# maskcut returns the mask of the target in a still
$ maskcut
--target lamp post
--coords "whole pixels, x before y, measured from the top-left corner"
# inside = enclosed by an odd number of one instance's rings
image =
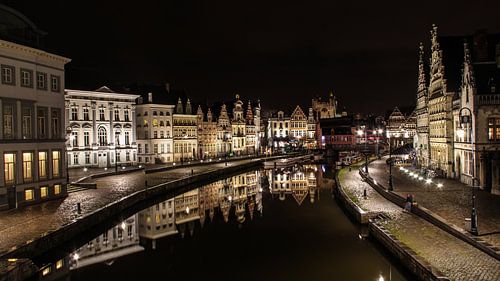
[[[392,162],[393,164],[392,155],[392,147],[390,137],[391,137],[389,132],[387,132],[387,136],[389,144],[389,178],[388,183],[389,187],[388,189],[389,191],[393,191],[393,187],[392,170]]]
[[[470,109],[466,107],[462,107],[459,112],[459,116],[460,128],[457,132],[457,136],[463,138],[465,135],[464,124],[468,124],[468,133],[469,143],[471,144],[472,154],[472,165],[473,165],[471,173],[472,179],[472,198],[471,221],[471,233],[474,235],[478,235],[477,218],[477,211],[475,205],[475,184],[476,180],[475,175],[475,161],[474,144],[472,136],[472,113]],[[462,114],[464,110],[468,111],[468,115],[464,115]]]
[[[70,181],[69,176],[69,163],[70,159],[69,159],[67,151],[66,151],[65,155],[66,161],[66,184],[68,185]],[[73,142],[74,137],[72,134],[72,129],[69,125],[66,129],[67,138],[69,142],[69,144],[65,147],[67,147],[70,145],[72,145],[72,140]],[[17,200],[16,201],[17,203]]]
[[[383,129],[380,128],[376,130],[376,154],[378,159],[382,158],[380,157],[379,148],[379,139],[382,135],[383,133]]]
[[[369,174],[368,173],[368,158],[367,141],[367,132],[366,125],[364,130],[360,129],[357,131],[358,135],[358,136],[362,136],[364,132],[365,138],[365,142],[364,140],[365,146],[364,145],[365,162],[365,173]]]

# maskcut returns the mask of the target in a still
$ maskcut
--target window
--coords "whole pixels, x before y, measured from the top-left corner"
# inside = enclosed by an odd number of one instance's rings
[[[155,136],[153,136],[155,139],[158,138],[158,134],[156,130],[153,132],[153,135]]]
[[[119,109],[115,109],[114,112],[114,119],[115,121],[119,121],[120,120],[119,115]]]
[[[91,163],[90,160],[90,153],[86,152],[88,153],[85,153],[85,164],[87,164],[87,165]]]
[[[100,127],[98,130],[99,145],[102,146],[108,145],[107,144],[107,133],[105,128],[104,127]]]
[[[31,182],[33,179],[33,169],[32,171],[33,165],[33,153],[29,152],[24,152],[23,155],[23,181],[26,182]]]
[[[158,144],[154,144],[154,153],[158,153]]]
[[[15,182],[15,153],[5,153],[4,156],[4,177],[5,185],[10,184],[14,184]]]
[[[163,143],[160,145],[160,149],[161,153],[165,153],[165,145]]]
[[[40,190],[40,197],[43,198],[47,197],[48,195],[48,187],[44,186],[45,187],[41,187]]]
[[[60,92],[60,77],[55,75],[51,75],[51,91],[54,92]]]
[[[115,132],[115,145],[120,145],[120,132]]]
[[[34,190],[32,189],[28,189],[26,190],[25,191],[25,200],[28,201],[34,200]]]
[[[26,69],[21,68],[20,72],[21,76],[21,86],[24,87],[28,87],[32,88],[33,86],[33,71]]]
[[[46,179],[47,177],[47,152],[38,152],[38,173],[39,179]]]
[[[61,117],[60,110],[58,109],[52,109],[51,116],[51,121],[52,137],[53,139],[57,139],[60,138],[61,126],[61,121],[60,123]]]
[[[488,140],[491,141],[500,141],[500,118],[489,118],[488,121]]]
[[[46,90],[47,78],[47,73],[37,72],[37,89],[44,90]]]
[[[13,106],[9,105],[5,105],[3,109],[3,130],[4,138],[9,139],[13,139],[14,137],[14,125]]]
[[[130,152],[128,151],[126,151],[126,161],[129,162],[130,160]]]
[[[160,138],[164,138],[164,131],[160,131]]]
[[[129,110],[125,110],[124,113],[124,120],[128,122],[129,120],[130,122],[129,115]]]
[[[61,166],[60,151],[56,150],[55,150],[53,151],[52,152],[52,174],[53,178],[56,178],[60,176]]]
[[[38,137],[41,139],[46,138],[46,110],[41,108],[40,107],[37,111],[37,119]]]
[[[125,145],[130,145],[130,132],[126,131],[125,134]]]
[[[64,263],[63,259],[59,260],[56,262],[56,269],[61,269]]]
[[[158,127],[158,120],[157,119],[153,119],[152,123],[153,127]]]
[[[78,120],[78,108],[76,107],[72,107],[71,110],[71,120]]]
[[[137,148],[138,146],[138,153],[142,153],[142,145],[140,144],[138,144]]]
[[[32,138],[31,129],[32,131],[32,118],[31,116],[32,112],[30,107],[23,107],[23,110],[22,115],[23,113],[22,125],[23,139],[28,139]]]
[[[1,76],[2,84],[13,85],[15,85],[15,68],[12,66],[5,65],[1,65]]]
[[[73,163],[74,165],[78,165],[79,163],[79,156],[76,152],[74,155],[73,153]]]
[[[149,147],[147,143],[146,145],[145,143],[144,148],[146,154],[149,153]]]
[[[84,134],[84,146],[86,146],[86,147],[90,145],[90,136],[88,131],[85,131]]]
[[[84,107],[86,108],[83,108],[83,118],[85,121],[89,121],[89,111],[88,107]]]
[[[105,115],[104,108],[99,108],[99,120],[101,121],[105,121]]]
[[[55,186],[54,184],[54,194],[57,195],[61,193],[61,186],[60,184],[56,184]]]

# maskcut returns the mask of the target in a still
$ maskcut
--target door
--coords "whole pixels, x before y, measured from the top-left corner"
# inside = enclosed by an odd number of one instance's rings
[[[7,192],[8,208],[10,209],[17,208],[16,188],[15,186],[13,187],[7,187]]]
[[[100,152],[98,155],[98,166],[102,168],[105,167],[107,167],[108,162],[107,159],[107,153],[103,152]]]

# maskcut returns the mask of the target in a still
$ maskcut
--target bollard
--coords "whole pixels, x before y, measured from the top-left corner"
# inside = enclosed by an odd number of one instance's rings
[[[365,187],[363,194],[363,195],[366,200],[367,194],[366,188]]]
[[[195,174],[194,173],[193,169],[191,169],[191,175]]]
[[[148,186],[148,182],[149,181],[145,180],[145,185],[146,189]]]
[[[77,204],[77,213],[80,214],[81,214],[81,204],[79,201]]]

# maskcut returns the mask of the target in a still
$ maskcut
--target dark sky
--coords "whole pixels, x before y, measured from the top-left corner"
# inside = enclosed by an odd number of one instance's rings
[[[231,98],[235,92],[246,98],[261,99],[265,108],[278,108],[285,105],[299,104],[308,106],[314,95],[326,95],[331,89],[349,112],[370,112],[381,113],[394,106],[412,104],[415,97],[418,42],[422,41],[428,45],[432,23],[439,25],[439,35],[470,34],[481,28],[487,28],[489,32],[500,32],[500,1],[310,1],[194,1],[184,0],[146,1],[33,1],[11,0],[3,3],[18,10],[34,21],[40,28],[49,33],[46,39],[46,47],[72,59],[66,74],[67,88],[94,89],[103,84],[142,82],[162,83],[168,80],[174,87],[185,89],[192,99],[212,101]]]

